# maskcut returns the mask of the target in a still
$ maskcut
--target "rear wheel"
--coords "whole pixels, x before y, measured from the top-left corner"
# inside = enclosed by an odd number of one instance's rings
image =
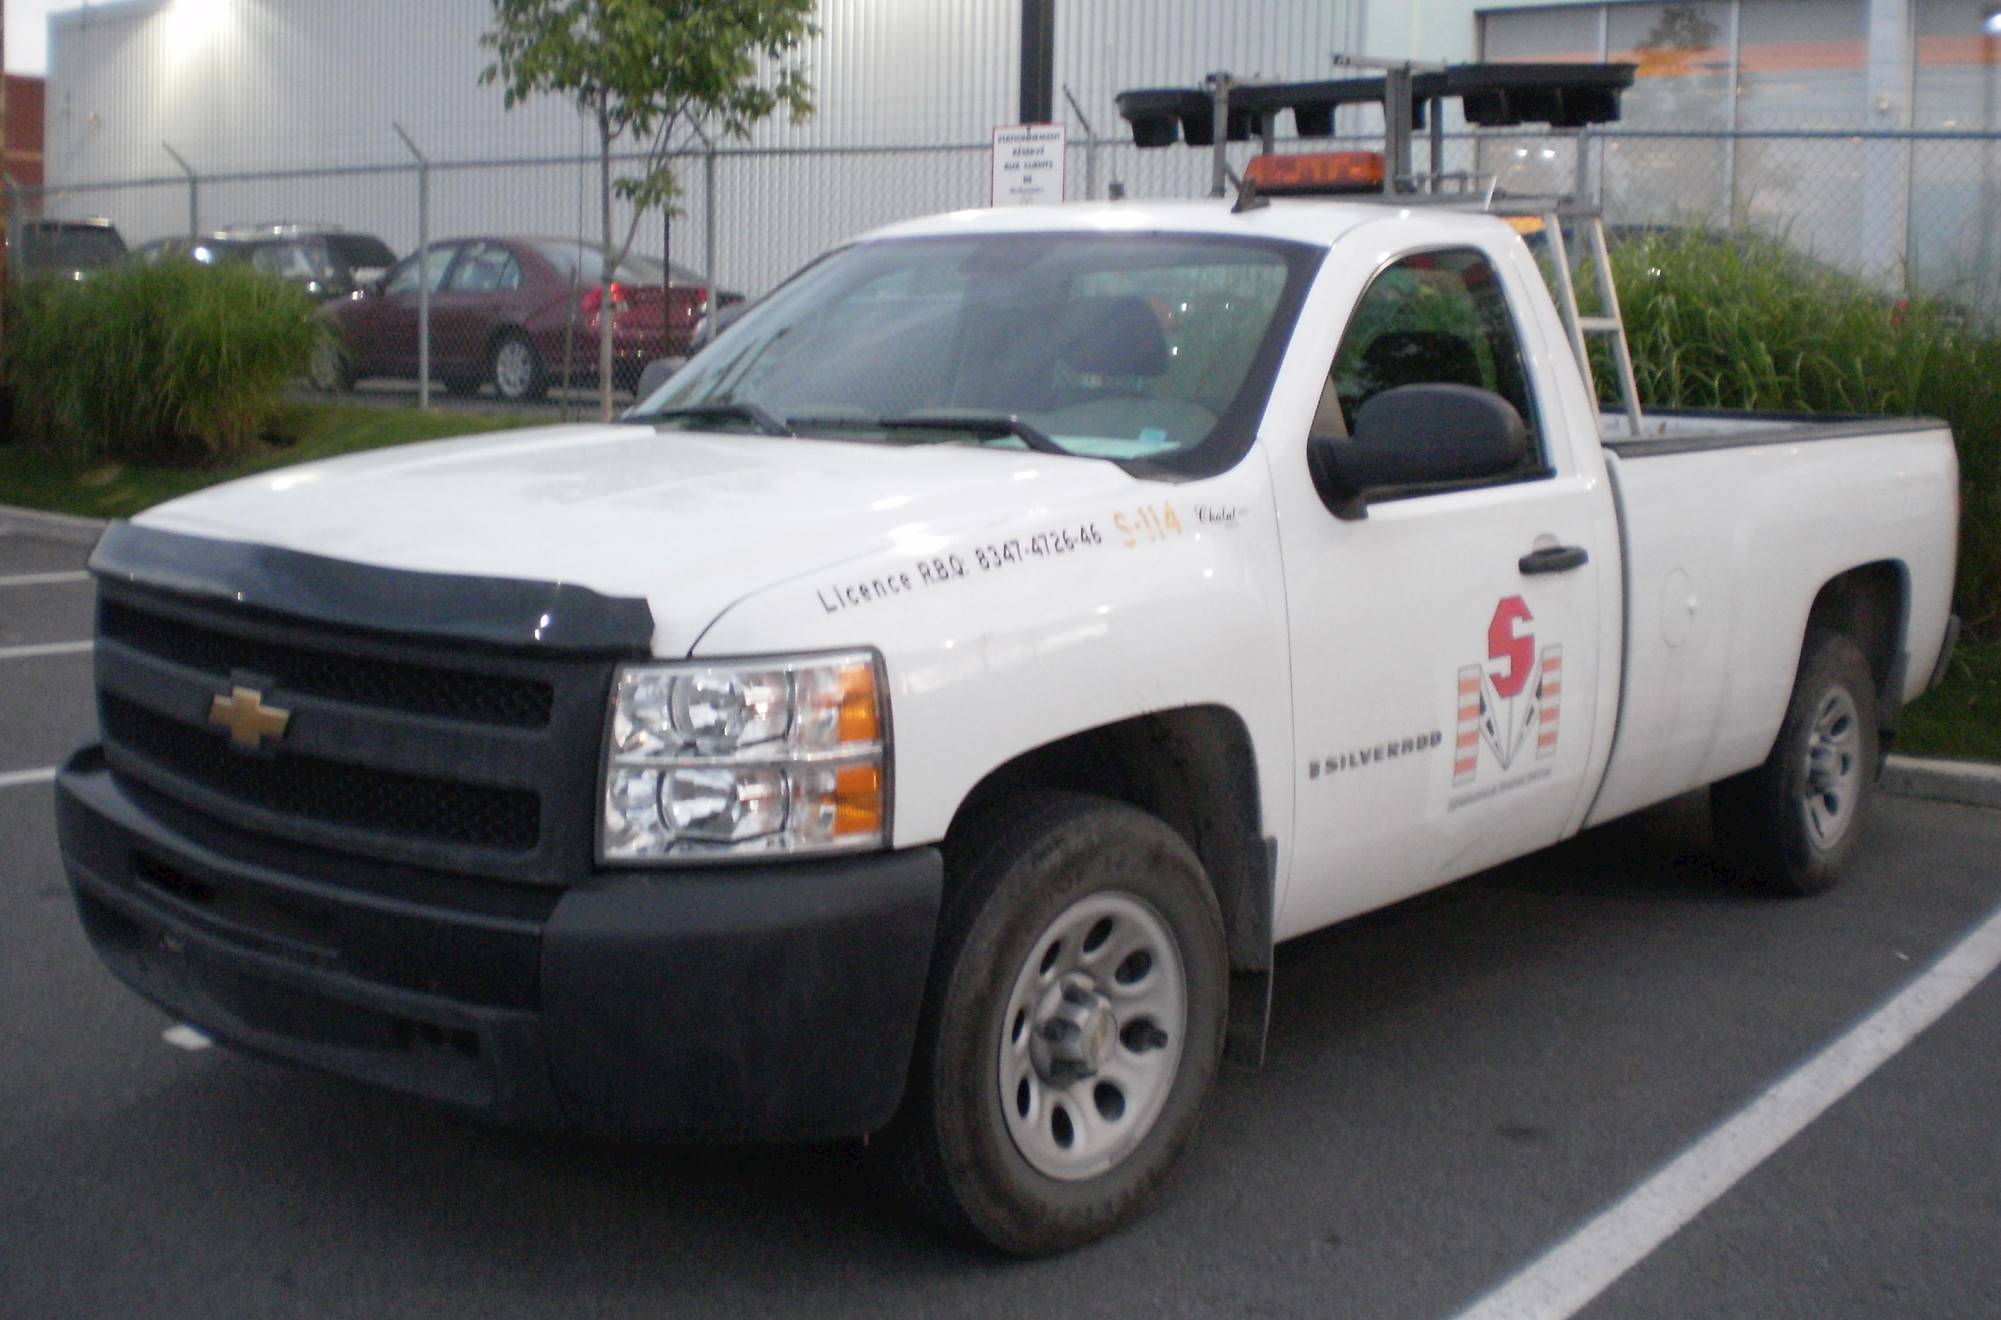
[[[1179,836],[1160,820],[1127,806],[1081,795],[1036,793],[955,838],[950,849],[954,887],[929,988],[909,1094],[895,1137],[901,1163],[914,1186],[946,1222],[1006,1252],[1035,1254],[1072,1247],[1108,1234],[1138,1214],[1157,1192],[1191,1136],[1220,1057],[1228,985],[1221,917],[1202,867]]]
[[[546,371],[540,355],[527,337],[518,331],[512,331],[502,336],[494,345],[490,359],[490,377],[500,398],[512,402],[530,401],[541,398],[546,392],[548,385]]]
[[[1878,770],[1879,737],[1874,683],[1869,665],[1855,642],[1843,634],[1817,631],[1808,635],[1799,672],[1784,721],[1765,764],[1712,787],[1712,809],[1719,840],[1755,879],[1780,892],[1804,896],[1832,888],[1859,843]]]

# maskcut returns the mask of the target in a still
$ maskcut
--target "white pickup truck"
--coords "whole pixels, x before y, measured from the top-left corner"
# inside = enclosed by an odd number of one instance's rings
[[[1956,453],[1939,422],[1649,416],[1639,438],[1602,416],[1530,250],[1499,218],[1378,202],[1294,200],[1236,212],[1225,201],[965,212],[890,226],[822,258],[749,311],[622,423],[491,434],[291,468],[177,500],[108,530],[96,553],[101,741],[77,753],[57,786],[62,849],[85,927],[106,964],[142,994],[226,1043],[515,1121],[670,1139],[888,1137],[945,1222],[1020,1253],[1087,1241],[1134,1215],[1176,1161],[1223,1055],[1259,1056],[1276,943],[1443,884],[1705,784],[1736,853],[1782,891],[1823,888],[1857,846],[1886,730],[1943,662],[1955,549]]]

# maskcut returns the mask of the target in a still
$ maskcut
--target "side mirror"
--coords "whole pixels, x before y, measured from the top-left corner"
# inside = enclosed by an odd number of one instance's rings
[[[641,371],[634,389],[635,399],[643,401],[668,380],[685,364],[687,358],[679,356],[649,360]]]
[[[1501,476],[1522,466],[1529,453],[1527,426],[1509,402],[1489,391],[1462,384],[1405,385],[1373,395],[1356,413],[1353,438],[1314,436],[1308,442],[1308,469],[1317,491],[1334,516],[1349,520],[1365,518],[1368,493],[1388,488]]]

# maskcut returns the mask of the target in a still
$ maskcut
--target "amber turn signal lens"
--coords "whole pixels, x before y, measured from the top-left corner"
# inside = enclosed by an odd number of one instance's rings
[[[883,824],[882,774],[879,766],[869,765],[843,768],[836,773],[833,835],[838,837],[880,833]]]
[[[840,702],[837,729],[838,741],[843,744],[877,742],[881,736],[881,729],[875,668],[871,665],[850,665],[839,670]]]

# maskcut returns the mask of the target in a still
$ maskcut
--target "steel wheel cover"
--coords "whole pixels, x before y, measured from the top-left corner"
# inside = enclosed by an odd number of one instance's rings
[[[1815,715],[1807,743],[1803,792],[1800,807],[1810,840],[1823,852],[1836,846],[1854,822],[1864,775],[1862,730],[1855,701],[1844,686],[1829,690]]]
[[[1014,1146],[1033,1169],[1056,1180],[1074,1181],[1095,1177],[1116,1167],[1138,1147],[1159,1119],[1178,1073],[1189,1014],[1184,958],[1163,916],[1147,901],[1121,891],[1105,891],[1079,899],[1037,937],[1016,977],[998,1028],[996,1078],[1001,1109]]]

